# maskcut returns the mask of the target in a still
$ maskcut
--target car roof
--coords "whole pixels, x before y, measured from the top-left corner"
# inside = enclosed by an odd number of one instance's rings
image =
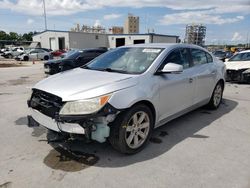
[[[97,51],[95,50],[102,51],[107,51],[107,49],[101,48],[84,48],[86,49],[81,49],[77,51],[83,51],[81,52],[86,51],[84,52],[89,51]]]
[[[180,43],[146,43],[142,44],[138,44],[123,46],[119,48],[133,47],[137,47],[154,48],[164,48],[166,49],[179,47],[188,48],[194,48],[201,49],[207,51],[207,50],[197,45],[190,44]]]

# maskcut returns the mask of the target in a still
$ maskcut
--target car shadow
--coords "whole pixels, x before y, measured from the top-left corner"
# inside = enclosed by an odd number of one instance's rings
[[[199,139],[209,139],[209,135],[200,135],[198,132],[234,109],[239,104],[235,101],[227,99],[223,99],[221,106],[216,110],[212,111],[200,108],[174,120],[154,130],[149,143],[142,151],[134,155],[124,155],[114,150],[108,142],[102,144],[97,142],[85,143],[79,140],[73,140],[60,143],[49,143],[53,148],[43,161],[48,167],[59,169],[66,171],[78,171],[90,166],[106,167],[113,168],[127,166],[140,162],[149,160],[159,156],[165,153],[182,141],[190,137],[196,139],[199,143]],[[60,161],[62,165],[60,169]],[[77,168],[73,168],[74,165]],[[68,164],[68,166],[64,166]]]

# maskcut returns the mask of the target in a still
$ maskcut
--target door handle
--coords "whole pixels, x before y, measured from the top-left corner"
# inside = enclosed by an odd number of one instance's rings
[[[189,83],[192,83],[193,82],[193,78],[189,78]]]

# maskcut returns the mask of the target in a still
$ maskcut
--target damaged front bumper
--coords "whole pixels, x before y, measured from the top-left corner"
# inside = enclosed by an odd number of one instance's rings
[[[47,128],[48,129],[58,132],[64,132],[74,134],[85,134],[85,129],[78,124],[76,123],[67,123],[59,122],[54,119],[51,118],[32,108],[30,108],[30,113],[33,119],[41,125]]]
[[[109,125],[114,120],[116,116],[120,111],[116,109],[108,103],[100,110],[96,113],[84,115],[59,115],[59,112],[63,104],[60,98],[56,96],[39,90],[35,90],[32,95],[31,99],[27,101],[30,112],[32,119],[38,123],[46,128],[54,131],[63,133],[84,135],[88,139],[95,140],[99,142],[105,142],[107,137],[109,137],[110,130]]]
[[[226,81],[232,81],[241,82],[245,82],[250,83],[250,69],[246,69],[232,70],[230,69],[226,71]]]

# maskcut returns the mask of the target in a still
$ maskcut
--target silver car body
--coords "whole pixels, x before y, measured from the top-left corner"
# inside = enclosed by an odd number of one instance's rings
[[[125,74],[113,72],[107,72],[78,68],[51,76],[41,81],[35,85],[33,89],[37,89],[61,97],[63,102],[82,100],[93,98],[108,94],[112,94],[107,102],[117,109],[121,110],[126,109],[141,101],[145,102],[154,109],[155,119],[154,127],[158,127],[175,118],[196,108],[208,103],[211,97],[216,84],[221,80],[224,81],[225,71],[225,65],[214,57],[206,50],[197,46],[185,44],[141,44],[128,47],[163,48],[163,50],[144,73],[135,75],[131,74]],[[157,75],[155,73],[164,59],[174,50],[180,48],[199,49],[211,55],[213,62],[194,66],[184,69],[182,73]],[[64,131],[72,133],[84,134],[84,130],[79,126],[75,125],[74,129],[70,124],[61,124],[42,114],[31,108],[34,119],[41,123],[45,127],[58,131],[64,126],[68,128],[71,127],[70,130],[63,129]],[[105,120],[99,119],[95,122],[105,124]],[[43,118],[47,118],[46,122]],[[108,137],[108,129],[107,133],[106,137]],[[95,139],[101,142],[101,140]]]
[[[45,56],[51,57],[49,56],[51,56],[50,53],[42,49],[32,49],[28,51],[27,52],[22,54],[18,56],[18,59],[23,60],[24,60],[24,57],[27,56],[28,56],[28,59],[31,60],[39,60],[39,59],[43,60]]]

